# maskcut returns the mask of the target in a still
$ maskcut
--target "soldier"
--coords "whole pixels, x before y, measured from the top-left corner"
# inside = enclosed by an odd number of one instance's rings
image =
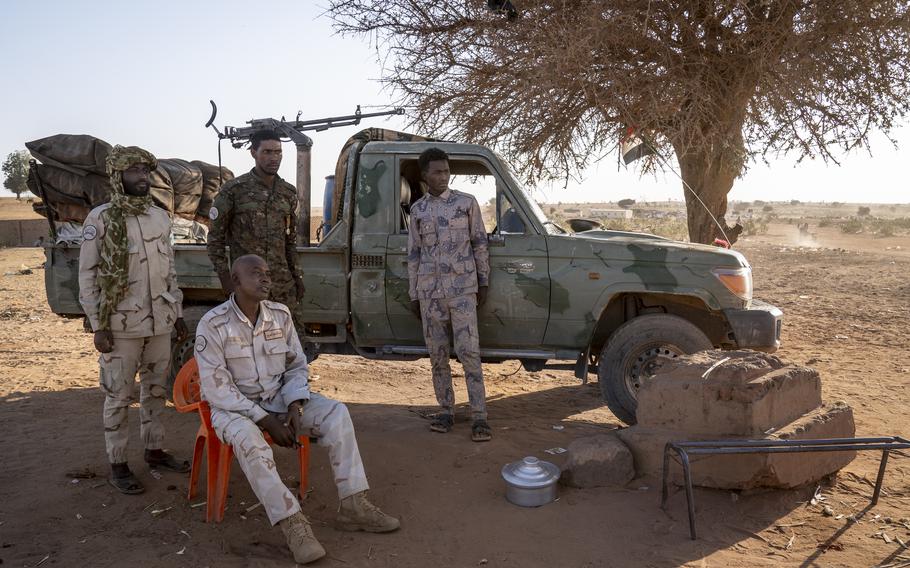
[[[207,251],[225,293],[230,294],[233,290],[226,247],[230,247],[231,258],[235,259],[247,254],[258,254],[267,261],[272,271],[272,286],[269,300],[289,306],[298,330],[302,332],[297,306],[304,293],[303,278],[296,265],[297,213],[298,201],[295,187],[277,176],[282,157],[280,134],[270,130],[255,132],[250,139],[250,152],[256,164],[251,171],[225,183],[215,198],[210,211],[211,227],[208,234]]]
[[[310,392],[308,384],[308,365],[287,307],[279,303],[269,301],[271,284],[269,267],[263,259],[254,255],[244,255],[234,261],[231,274],[234,291],[229,300],[208,312],[198,324],[194,354],[199,366],[202,397],[212,406],[212,423],[218,436],[233,447],[235,455],[272,525],[279,524],[297,563],[308,563],[325,555],[296,499],[280,479],[271,448],[265,441],[261,430],[267,431],[275,443],[284,447],[296,447],[299,435],[316,436],[320,445],[327,447],[341,504],[337,521],[339,528],[352,531],[389,532],[399,528],[399,521],[383,513],[366,499],[367,481],[349,413],[344,404]]]
[[[430,424],[431,431],[446,433],[454,425],[454,397],[449,359],[453,334],[456,355],[463,365],[472,414],[472,441],[490,441],[492,432],[486,420],[485,393],[479,350],[477,308],[485,303],[488,289],[490,269],[486,234],[477,200],[472,196],[448,188],[450,173],[447,154],[439,148],[431,148],[420,154],[418,161],[422,176],[428,187],[428,193],[412,204],[408,248],[409,292],[412,310],[422,319],[424,335],[431,360],[435,394],[442,411]]]
[[[100,353],[100,386],[105,395],[103,414],[106,448],[112,472],[109,482],[124,494],[139,494],[145,489],[127,465],[128,408],[135,399],[135,375],[139,372],[141,437],[145,446],[145,460],[150,467],[179,472],[189,471],[189,464],[161,450],[165,431],[160,416],[165,407],[167,372],[170,360],[171,330],[176,331],[178,342],[186,338],[187,328],[182,317],[182,294],[177,285],[173,252],[170,240],[170,220],[167,212],[153,205],[149,193],[149,173],[158,166],[155,157],[142,148],[114,146],[106,162],[113,189],[110,202],[94,208],[85,219],[79,265],[80,302],[94,332],[94,346]]]

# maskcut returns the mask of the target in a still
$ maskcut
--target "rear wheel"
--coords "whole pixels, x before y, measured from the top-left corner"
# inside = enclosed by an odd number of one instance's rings
[[[621,420],[630,425],[636,423],[637,393],[643,383],[651,378],[662,362],[682,355],[712,348],[712,343],[698,327],[683,318],[667,314],[650,314],[637,317],[623,324],[612,334],[602,350],[598,367],[598,377],[603,397],[611,411]]]

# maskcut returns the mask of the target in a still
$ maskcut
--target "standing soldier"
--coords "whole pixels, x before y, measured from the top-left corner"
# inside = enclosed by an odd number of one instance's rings
[[[454,399],[450,363],[450,344],[454,335],[455,351],[464,368],[473,421],[471,439],[478,442],[491,440],[491,430],[486,420],[485,393],[479,349],[477,310],[486,300],[490,272],[486,233],[477,201],[473,196],[448,188],[450,173],[447,154],[439,148],[430,148],[419,156],[418,162],[423,180],[428,184],[428,193],[412,205],[408,247],[409,292],[412,310],[422,319],[424,335],[431,360],[435,394],[442,411],[431,423],[430,430],[445,433],[454,425]]]
[[[94,331],[94,346],[100,353],[100,386],[105,395],[103,414],[106,448],[112,471],[109,482],[126,495],[145,491],[127,465],[128,425],[128,408],[135,399],[135,377],[138,370],[140,381],[140,421],[146,461],[150,467],[179,472],[189,471],[189,464],[161,450],[165,431],[160,416],[165,407],[167,372],[170,360],[171,330],[176,331],[179,342],[186,338],[187,328],[182,317],[182,294],[177,285],[170,235],[170,220],[167,212],[153,205],[149,193],[149,173],[157,167],[156,157],[142,148],[114,146],[107,160],[107,167],[113,189],[110,202],[93,209],[85,219],[79,265],[80,302]]]
[[[296,265],[297,213],[298,202],[296,188],[277,175],[282,159],[280,135],[276,131],[265,130],[254,133],[250,138],[251,154],[256,164],[251,171],[225,183],[215,198],[210,213],[211,224],[207,244],[208,255],[219,277],[223,290],[229,295],[234,289],[230,274],[228,257],[226,247],[230,247],[230,257],[235,259],[248,254],[255,254],[265,259],[271,269],[272,285],[269,300],[284,304],[290,308],[298,334],[304,335],[297,305],[304,295],[303,278]]]

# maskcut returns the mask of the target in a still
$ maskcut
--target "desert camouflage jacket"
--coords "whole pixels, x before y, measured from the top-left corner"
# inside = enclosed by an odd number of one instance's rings
[[[260,315],[254,325],[243,313],[231,295],[229,300],[210,310],[198,323],[195,345],[195,355],[199,368],[202,397],[214,407],[241,414],[257,423],[269,412],[286,413],[288,402],[310,398],[308,383],[308,365],[288,308],[282,304],[268,301],[260,301]]]
[[[487,236],[479,206],[475,198],[468,194],[449,189],[437,197],[427,193],[411,206],[410,230],[408,240],[408,254],[409,294],[411,299],[449,298],[477,292],[478,286],[488,286],[490,271]]]
[[[177,284],[173,250],[170,240],[170,219],[166,211],[151,205],[146,213],[138,216],[128,215],[125,219],[129,258],[129,290],[117,305],[111,317],[110,328],[115,337],[147,337],[171,332],[176,319],[182,316],[182,293]],[[98,269],[101,258],[101,244],[106,230],[102,212],[111,205],[105,204],[92,210],[84,221],[79,266],[80,302],[95,332],[99,330],[99,312],[101,293],[98,283]]]

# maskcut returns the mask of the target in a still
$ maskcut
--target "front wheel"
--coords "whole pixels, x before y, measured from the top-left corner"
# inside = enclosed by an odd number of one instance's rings
[[[620,420],[630,425],[636,424],[637,393],[643,383],[652,377],[662,361],[712,348],[712,343],[698,327],[683,318],[667,314],[650,314],[637,317],[621,325],[610,337],[602,349],[598,366],[598,378],[603,398],[610,409]]]

